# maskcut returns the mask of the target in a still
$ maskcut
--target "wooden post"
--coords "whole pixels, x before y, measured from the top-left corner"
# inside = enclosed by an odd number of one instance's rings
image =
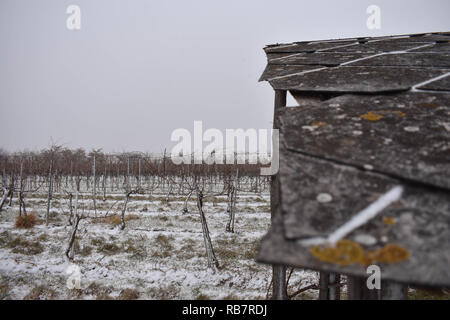
[[[347,288],[348,300],[361,300],[363,295],[362,292],[362,278],[358,277],[351,276],[347,276]]]
[[[280,265],[273,265],[272,268],[273,288],[272,299],[277,300],[286,300],[288,299],[286,287],[286,266]],[[271,202],[271,215],[272,221],[275,215],[280,213],[280,199],[279,195],[280,191],[279,182],[279,178],[278,174],[271,176],[271,194],[270,198]],[[278,109],[286,106],[287,90],[275,90],[275,95],[273,129],[279,129],[279,123],[276,114]]]
[[[384,300],[408,300],[407,293],[408,286],[404,284],[396,282],[390,281],[382,281],[381,286],[381,299]]]
[[[364,277],[347,276],[347,286],[348,300],[380,300],[381,296],[380,290],[374,289],[369,289],[367,286],[367,279]]]
[[[50,166],[48,178],[48,187],[47,204],[47,208],[45,218],[46,224],[48,227],[49,221],[49,217],[51,202],[52,198],[53,178],[53,167],[54,157],[53,150],[52,148],[51,153]]]
[[[93,169],[92,167],[93,173],[93,200],[94,212],[95,218],[97,215],[96,197],[97,193],[96,188],[97,184],[96,169],[96,155],[94,152],[93,159]]]
[[[319,300],[329,300],[329,275],[331,274],[324,272],[320,272],[319,285]]]
[[[330,273],[329,276],[329,300],[340,300],[340,280],[341,278],[339,274],[334,273]]]

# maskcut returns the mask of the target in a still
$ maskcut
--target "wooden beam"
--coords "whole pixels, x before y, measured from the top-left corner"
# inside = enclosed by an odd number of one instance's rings
[[[353,276],[347,276],[347,288],[348,300],[361,300],[363,295],[362,292],[362,278]]]
[[[272,295],[272,299],[277,300],[288,300],[286,282],[286,267],[282,265],[273,265],[272,268],[273,290]],[[279,175],[278,174],[271,176],[271,192],[270,199],[271,211],[271,215],[272,221],[276,214],[281,214],[280,209],[280,198]],[[273,129],[279,129],[279,125],[276,113],[278,109],[286,106],[286,101],[287,91],[283,90],[275,90],[275,95],[273,123]]]
[[[396,282],[390,281],[382,281],[381,288],[381,299],[384,300],[407,300],[407,292],[408,286],[404,284]]]
[[[340,300],[340,284],[341,276],[338,274],[334,273],[330,273],[329,276],[329,300]]]
[[[364,277],[347,276],[347,286],[348,300],[380,300],[381,296],[381,290],[375,289],[369,289],[367,286],[367,279]]]
[[[324,272],[320,272],[319,285],[319,300],[329,300],[329,275],[331,274]]]

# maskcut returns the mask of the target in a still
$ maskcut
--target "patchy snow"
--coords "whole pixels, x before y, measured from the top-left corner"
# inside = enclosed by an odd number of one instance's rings
[[[48,227],[41,223],[30,229],[16,229],[13,224],[18,211],[15,206],[0,213],[0,282],[2,297],[8,299],[36,298],[47,299],[103,299],[120,297],[124,289],[134,289],[140,299],[265,299],[271,279],[271,267],[256,263],[253,259],[259,240],[266,232],[270,224],[269,194],[258,195],[249,193],[238,196],[235,233],[224,232],[228,216],[226,209],[226,196],[216,196],[214,201],[207,198],[204,207],[214,249],[221,268],[215,271],[206,268],[206,256],[200,222],[194,199],[188,202],[189,213],[182,214],[183,197],[172,196],[173,200],[165,203],[163,194],[154,194],[150,197],[136,196],[130,199],[127,215],[129,219],[125,230],[121,231],[107,219],[102,219],[108,210],[108,216],[119,213],[123,202],[120,194],[109,195],[105,201],[97,200],[97,219],[94,214],[89,196],[80,197],[79,206],[89,217],[81,220],[77,236],[74,264],[80,267],[81,290],[71,290],[66,286],[70,275],[66,272],[71,264],[64,256],[71,228],[68,224],[68,201],[61,196],[52,200],[51,221]],[[289,291],[293,292],[304,286],[317,283],[317,273],[296,269],[291,277]],[[28,212],[32,211],[42,220],[45,212],[46,199],[44,194],[26,198]],[[316,298],[317,291],[309,291],[300,298]]]

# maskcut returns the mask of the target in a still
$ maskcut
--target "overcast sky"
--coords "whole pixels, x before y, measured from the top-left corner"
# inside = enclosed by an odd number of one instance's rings
[[[322,1],[280,0],[101,0],[0,0],[0,147],[10,151],[35,150],[48,147],[53,142],[72,148],[102,148],[106,151],[130,151],[159,152],[174,145],[170,140],[172,130],[179,128],[193,129],[193,120],[202,120],[205,128],[271,128],[273,108],[273,92],[268,84],[256,82],[267,63],[262,47],[274,43],[361,36],[373,36],[450,30],[450,0],[373,0]],[[66,7],[76,3],[81,9],[81,30],[71,30],[66,28]],[[373,3],[381,8],[381,30],[368,30],[366,8]]]

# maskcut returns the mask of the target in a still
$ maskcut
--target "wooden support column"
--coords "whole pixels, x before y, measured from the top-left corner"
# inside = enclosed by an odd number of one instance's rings
[[[273,284],[272,299],[277,300],[287,300],[286,279],[286,266],[280,265],[272,265],[272,274]],[[270,194],[271,215],[272,221],[276,214],[281,214],[280,205],[280,196],[279,175],[277,174],[271,177],[271,196]],[[287,91],[283,90],[275,90],[274,116],[273,121],[273,129],[279,129],[279,122],[276,115],[277,109],[282,108],[286,106]]]
[[[367,279],[364,277],[347,276],[347,286],[348,300],[380,300],[381,296],[381,290],[373,289],[369,289],[367,286]]]
[[[361,300],[363,295],[362,292],[362,278],[358,277],[351,276],[347,276],[347,288],[348,300]]]
[[[319,285],[319,300],[340,300],[340,275],[335,273],[320,272]]]
[[[331,274],[324,272],[320,272],[319,285],[319,300],[329,300],[329,275]]]
[[[340,283],[341,278],[339,274],[334,273],[330,273],[329,276],[329,300],[340,300]]]
[[[404,284],[396,282],[390,281],[382,281],[381,286],[381,299],[384,300],[408,300],[407,293],[408,286]]]

